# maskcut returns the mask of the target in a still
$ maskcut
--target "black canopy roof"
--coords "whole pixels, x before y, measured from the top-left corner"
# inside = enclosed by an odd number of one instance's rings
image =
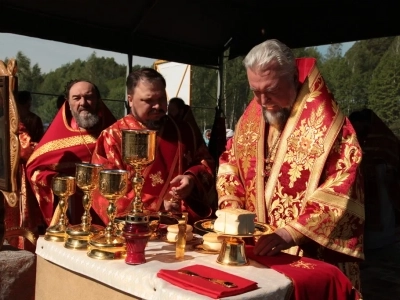
[[[198,65],[218,65],[218,60],[223,50],[230,46],[231,57],[244,54],[254,45],[266,39],[276,38],[293,48],[319,45],[396,35],[400,35],[400,30],[395,13],[389,14],[391,10],[396,11],[395,1],[314,1],[296,0],[292,4],[288,1],[250,0],[106,0],[30,0],[0,0],[0,31],[62,42],[140,56],[156,58]]]

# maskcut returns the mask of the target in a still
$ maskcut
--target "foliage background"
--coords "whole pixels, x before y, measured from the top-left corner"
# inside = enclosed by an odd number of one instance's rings
[[[314,47],[293,49],[297,57],[313,57],[317,59],[319,68],[333,94],[344,112],[348,115],[353,111],[365,108],[369,108],[376,112],[398,137],[400,134],[400,37],[388,37],[376,39],[358,41],[343,55],[341,44],[331,44],[326,53],[322,54]],[[15,57],[18,64],[19,90],[27,90],[34,93],[33,105],[32,110],[40,116],[44,123],[50,123],[56,112],[56,99],[58,95],[64,92],[64,88],[68,81],[75,79],[86,79],[95,83],[99,88],[103,99],[117,118],[122,117],[125,113],[125,93],[126,65],[117,64],[113,58],[97,57],[95,51],[84,61],[79,59],[61,66],[55,70],[48,73],[42,73],[40,66],[36,64],[32,66],[29,58],[22,52],[18,52]],[[243,56],[225,62],[224,83],[222,108],[226,117],[226,126],[233,129],[252,96],[248,85],[245,71],[242,65]],[[218,74],[216,70],[192,65],[191,94],[191,105],[197,121],[201,130],[212,127],[217,99],[217,86]],[[142,66],[136,65],[134,69]]]

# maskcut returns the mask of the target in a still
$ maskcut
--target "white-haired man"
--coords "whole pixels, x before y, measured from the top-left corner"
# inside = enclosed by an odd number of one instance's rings
[[[358,183],[359,165],[361,161],[362,151],[357,141],[356,134],[350,122],[339,109],[316,66],[316,60],[311,58],[296,59],[289,47],[276,40],[267,40],[253,48],[244,59],[244,65],[246,69],[250,87],[254,94],[254,98],[250,103],[236,126],[232,145],[221,155],[217,181],[217,188],[220,208],[232,206],[239,207],[256,212],[258,221],[267,223],[277,228],[275,233],[261,237],[253,248],[256,255],[274,255],[282,251],[297,255],[302,255],[324,260],[338,266],[350,279],[355,287],[359,288],[359,271],[357,261],[363,260],[363,235],[364,213],[362,190]]]

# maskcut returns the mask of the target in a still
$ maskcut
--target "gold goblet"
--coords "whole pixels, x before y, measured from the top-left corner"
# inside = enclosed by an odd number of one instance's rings
[[[144,168],[153,162],[155,158],[156,136],[156,131],[144,129],[138,130],[126,129],[128,130],[122,130],[122,155],[125,162],[134,167],[135,174],[132,180],[132,187],[134,190],[135,194],[130,215],[143,214],[143,204],[141,194],[144,182],[144,178],[142,174]]]
[[[144,168],[153,162],[155,158],[156,131],[146,130],[122,130],[122,155],[125,162],[134,168],[135,174],[132,180],[132,184],[135,194],[131,210],[126,217],[125,224],[122,233],[126,240],[126,245],[127,251],[125,261],[128,264],[140,264],[146,262],[144,251],[147,243],[151,235],[151,230],[149,226],[149,222],[150,214],[143,211],[143,204],[141,194],[144,183],[144,178],[142,174]]]
[[[125,251],[125,239],[121,236],[117,234],[116,226],[114,223],[116,212],[116,207],[115,202],[120,198],[126,194],[128,177],[128,171],[124,170],[119,170],[110,169],[106,170],[101,170],[99,178],[99,189],[101,194],[108,200],[109,204],[107,208],[107,214],[110,221],[104,231],[94,236],[89,238],[89,249],[88,256],[100,259],[109,259],[120,258],[114,253],[120,253]]]
[[[49,241],[64,242],[66,235],[66,229],[68,225],[68,219],[66,215],[68,204],[68,198],[75,193],[75,177],[69,176],[55,176],[52,181],[52,190],[54,194],[59,197],[59,202],[58,204],[61,212],[59,220],[57,224],[48,228],[44,238]]]
[[[87,249],[89,237],[100,232],[104,227],[97,225],[91,224],[90,210],[92,203],[91,192],[99,186],[99,175],[103,165],[98,164],[82,163],[76,163],[76,185],[83,191],[84,195],[82,200],[85,211],[81,219],[82,220],[81,224],[68,227],[66,231],[67,235],[67,239],[65,243],[65,247],[71,249]]]

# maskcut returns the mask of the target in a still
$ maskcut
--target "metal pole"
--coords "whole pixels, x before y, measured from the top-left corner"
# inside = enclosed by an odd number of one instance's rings
[[[133,63],[133,57],[132,52],[133,51],[129,50],[128,57],[127,73],[127,77],[132,71]],[[126,96],[125,107],[125,115],[129,114],[130,111],[128,110],[130,109],[127,101],[127,97]],[[127,95],[128,91],[127,92],[127,88],[125,85],[125,95]]]
[[[223,96],[224,86],[224,52],[222,52],[219,57],[218,75],[218,79],[217,92],[218,93],[217,98],[218,96],[217,105],[218,109],[221,109],[222,107]]]

